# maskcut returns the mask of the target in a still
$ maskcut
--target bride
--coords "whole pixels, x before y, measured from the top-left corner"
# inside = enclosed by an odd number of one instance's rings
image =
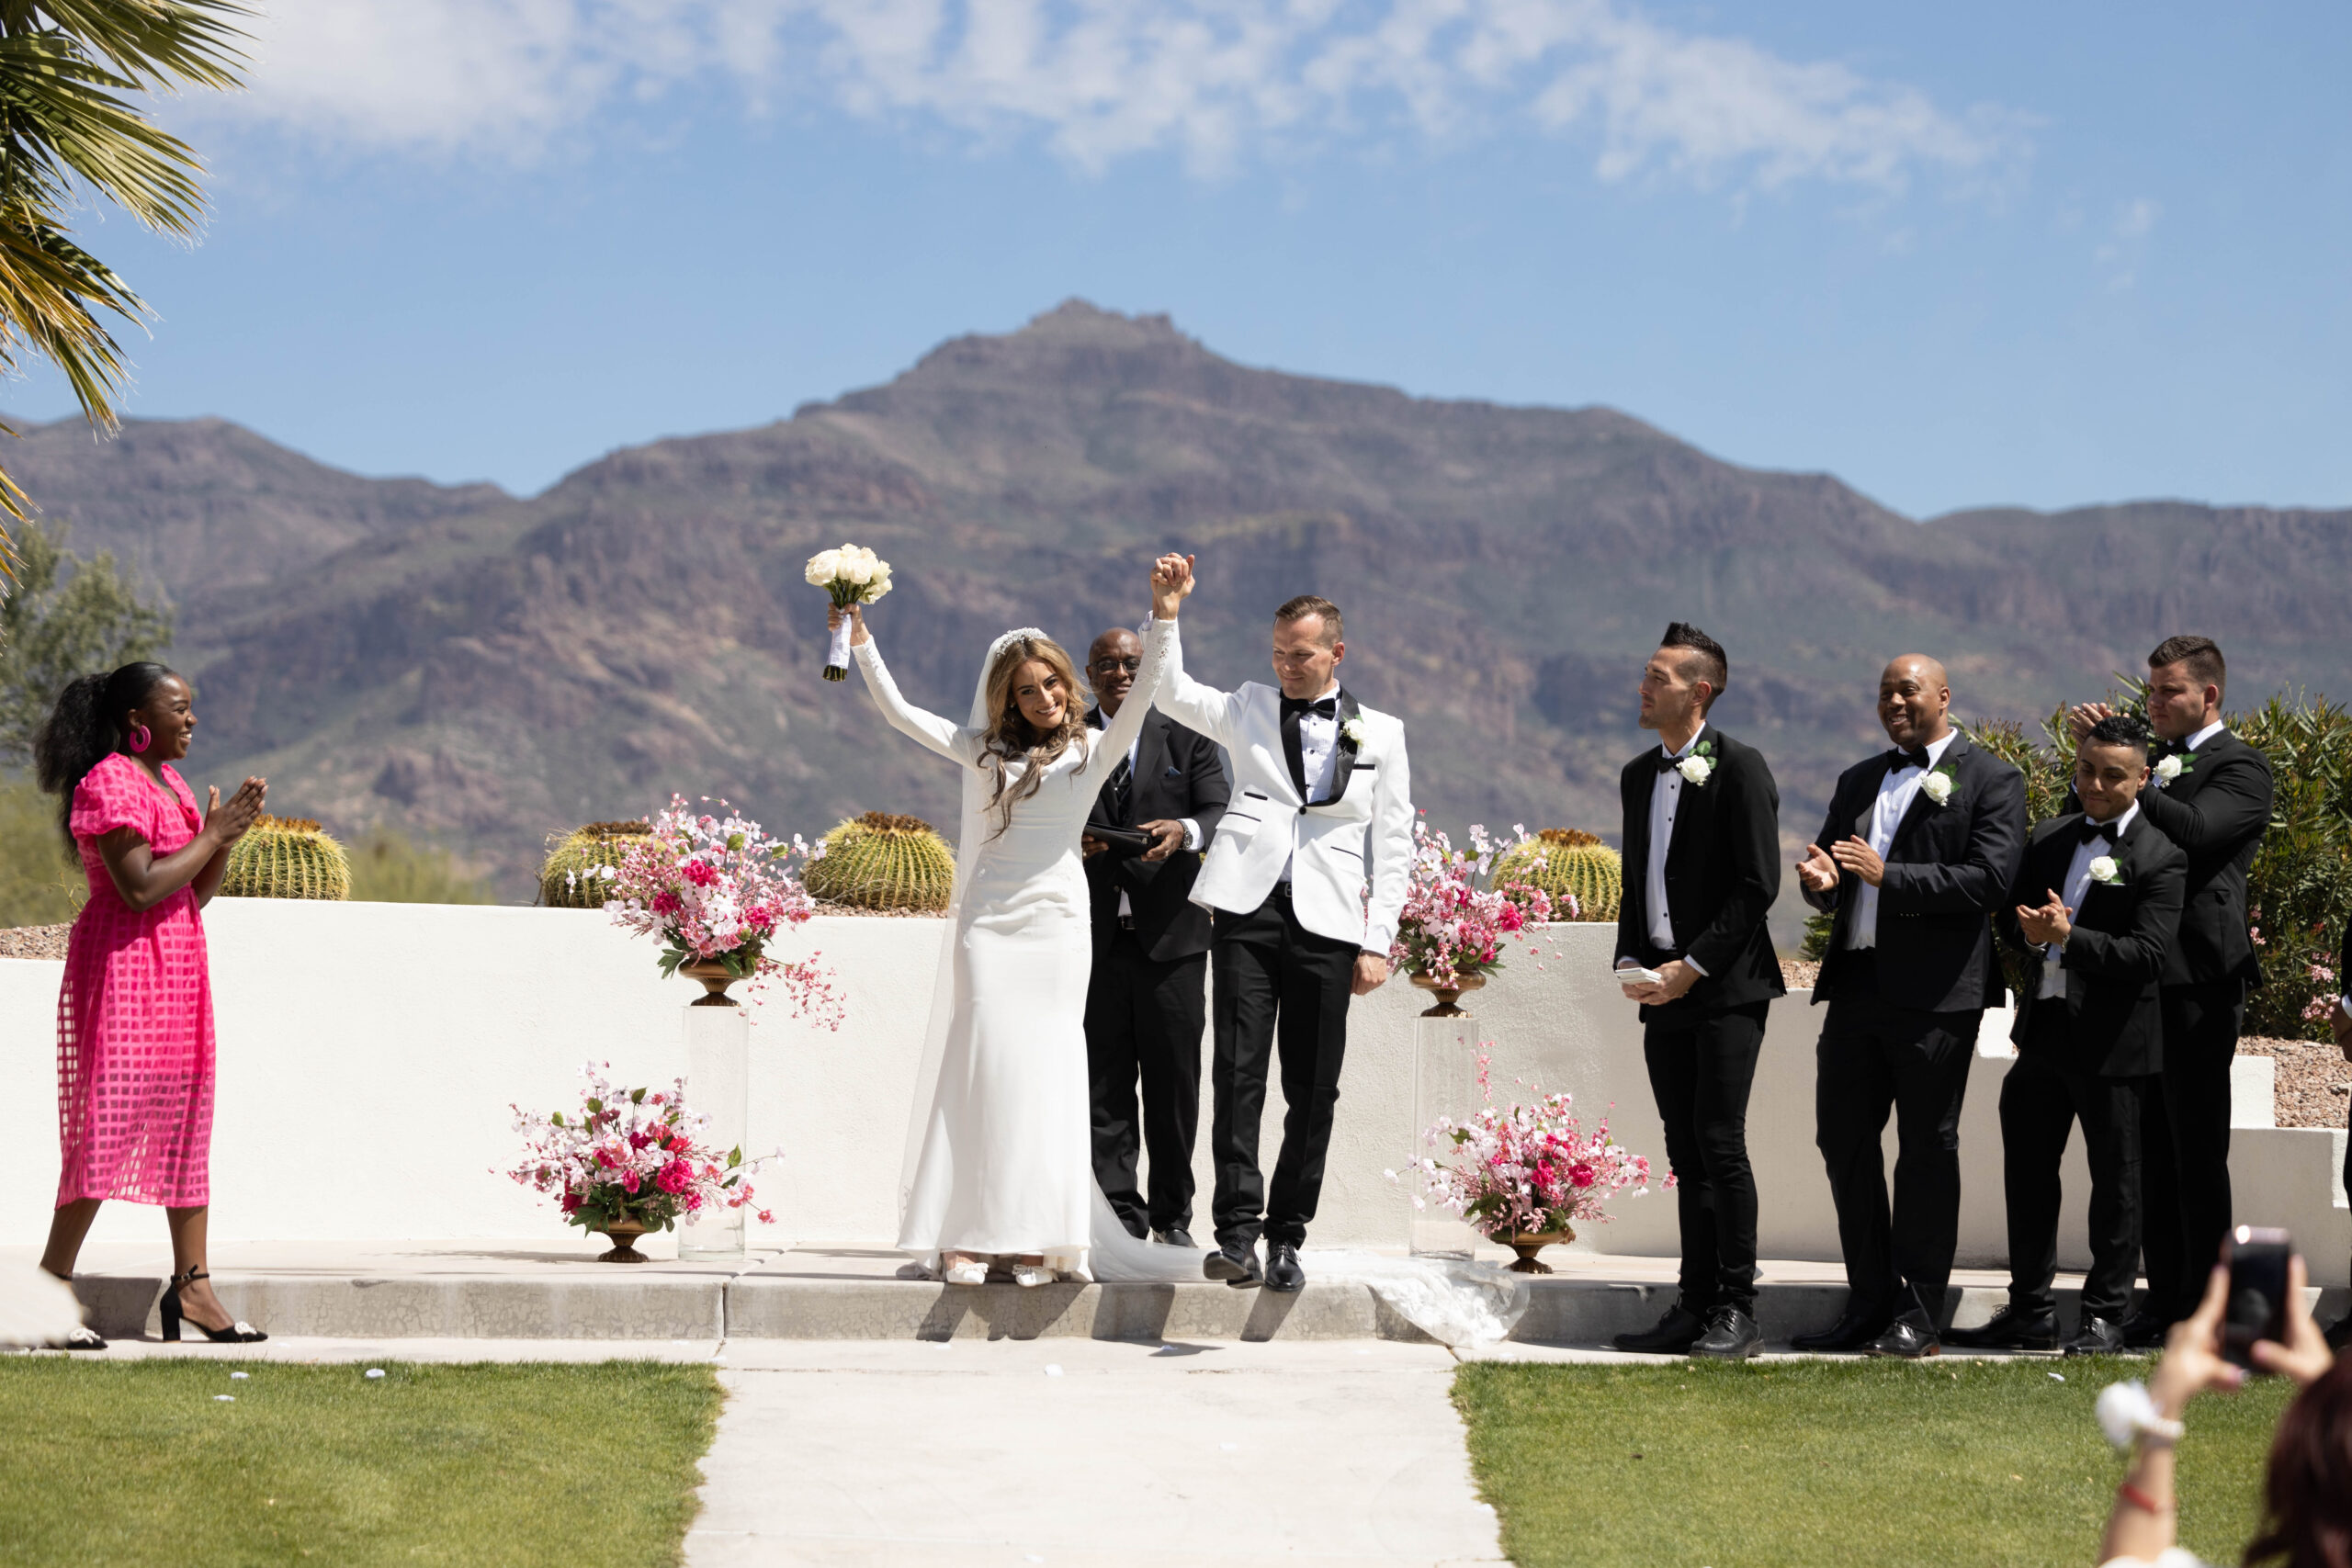
[[[831,611],[829,627],[849,616],[854,653],[874,700],[892,727],[959,765],[963,779],[962,832],[947,936],[901,1186],[900,1249],[918,1255],[952,1284],[982,1284],[991,1259],[1007,1264],[1019,1285],[1036,1286],[1057,1278],[1198,1279],[1201,1253],[1134,1242],[1098,1193],[1091,1160],[1089,1082],[1082,1018],[1091,964],[1089,895],[1080,849],[1081,830],[1113,761],[1125,755],[1152,704],[1182,600],[1193,583],[1157,564],[1152,574],[1154,613],[1135,686],[1103,731],[1088,728],[1078,676],[1068,652],[1036,627],[1023,627],[999,637],[983,661],[968,721],[960,727],[905,701],[856,606]]]

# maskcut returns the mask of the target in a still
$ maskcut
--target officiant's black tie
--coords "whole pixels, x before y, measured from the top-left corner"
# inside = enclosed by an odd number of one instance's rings
[[[1129,757],[1122,756],[1117,761],[1106,783],[1111,795],[1114,823],[1121,827],[1132,827],[1132,769]]]
[[[1310,711],[1325,718],[1336,718],[1337,698],[1300,699],[1285,696],[1281,699],[1281,726],[1285,759],[1301,802],[1308,802],[1308,787],[1306,775],[1300,728],[1303,716]]]

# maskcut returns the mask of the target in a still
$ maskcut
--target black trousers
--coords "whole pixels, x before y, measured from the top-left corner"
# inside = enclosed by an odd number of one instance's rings
[[[1152,960],[1132,931],[1121,931],[1095,955],[1084,1017],[1090,1071],[1092,1161],[1098,1185],[1131,1235],[1189,1227],[1194,1189],[1192,1162],[1198,1121],[1207,953],[1164,961]],[[1137,1190],[1138,1148],[1148,1153],[1148,1200]]]
[[[2060,1164],[2074,1121],[2082,1123],[2091,1181],[2087,1224],[2093,1258],[2082,1292],[2082,1314],[2120,1323],[2131,1301],[2142,1239],[2141,1210],[2143,1101],[2152,1085],[2147,1077],[2113,1077],[2075,1071],[2053,1065],[2054,1053],[2026,1050],[2010,1070],[1999,1100],[2013,1306],[2034,1314],[2052,1308],[2061,1197]]]
[[[1286,896],[1279,891],[1256,911],[1244,915],[1217,911],[1211,957],[1215,980],[1212,1148],[1216,1177],[1211,1209],[1219,1245],[1248,1247],[1262,1234],[1269,1241],[1300,1244],[1317,1211],[1339,1090],[1357,944],[1334,941],[1300,926]],[[1280,1149],[1270,1187],[1261,1175],[1258,1152],[1268,1071],[1277,1049],[1286,1110]]]
[[[2228,1162],[2230,1141],[2230,1071],[2243,1017],[2244,987],[2231,981],[2215,985],[2165,987],[2162,992],[2165,1069],[2143,1100],[2143,1247],[2150,1313],[2168,1322],[2188,1316],[2201,1297],[2233,1216]]]
[[[1769,1004],[1761,1003],[1667,1022],[1653,1021],[1645,1027],[1645,1055],[1676,1184],[1681,1247],[1679,1286],[1685,1307],[1701,1315],[1727,1303],[1753,1315],[1756,1301],[1758,1199],[1745,1136],[1745,1122]]]
[[[1958,1132],[1981,1011],[1939,1013],[1893,1007],[1872,998],[1832,999],[1816,1050],[1816,1138],[1832,1190],[1851,1300],[1850,1311],[1879,1318],[1919,1306],[1939,1318],[1953,1264],[1961,1196]],[[1891,1111],[1895,1117],[1900,1139],[1891,1208],[1881,1140]]]

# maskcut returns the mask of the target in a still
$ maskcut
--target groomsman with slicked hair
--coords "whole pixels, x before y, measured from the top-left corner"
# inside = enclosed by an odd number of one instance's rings
[[[2005,989],[1989,917],[2004,906],[2023,853],[2028,823],[2023,774],[1956,730],[1948,717],[1951,695],[1943,665],[1921,654],[1903,654],[1887,664],[1879,681],[1878,716],[1894,747],[1841,774],[1821,831],[1795,867],[1806,902],[1835,917],[1814,999],[1829,1007],[1816,1049],[1816,1134],[1836,1205],[1850,1295],[1833,1326],[1794,1338],[1796,1348],[1912,1358],[1934,1354],[1956,1247],[1961,1192],[1958,1137],[1963,1098],[1984,1010]],[[1891,1111],[1901,1137],[1891,1211],[1881,1143]]]
[[[2188,860],[2178,935],[2164,971],[2162,1077],[2145,1097],[2143,1143],[2145,1302],[2123,1324],[2124,1339],[2136,1349],[2161,1346],[2170,1325],[2195,1310],[2231,1224],[2229,1077],[2248,991],[2263,981],[2250,933],[2246,877],[2271,817],[2274,782],[2267,758],[2222,724],[2227,668],[2221,649],[2208,637],[2177,635],[2148,656],[2147,721],[2160,740],[2151,788],[2141,794],[2141,811]],[[2102,703],[2071,709],[2068,721],[2078,740],[2111,711]]]
[[[1697,628],[1677,621],[1645,666],[1639,690],[1640,725],[1659,734],[1661,743],[1636,755],[1622,773],[1623,883],[1614,966],[1654,972],[1659,979],[1623,981],[1624,995],[1641,1003],[1645,1059],[1676,1181],[1681,1251],[1679,1300],[1651,1329],[1617,1337],[1619,1349],[1728,1358],[1751,1357],[1761,1342],[1755,1318],[1758,1197],[1746,1139],[1746,1116],[1770,1001],[1786,992],[1765,920],[1780,885],[1776,785],[1761,754],[1711,725],[1708,712],[1728,682],[1727,658],[1719,644]]]

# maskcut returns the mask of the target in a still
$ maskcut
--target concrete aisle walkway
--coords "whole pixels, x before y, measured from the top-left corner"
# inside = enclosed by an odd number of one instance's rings
[[[688,1568],[813,1564],[922,1568],[1216,1564],[1440,1564],[1502,1562],[1494,1512],[1475,1497],[1460,1421],[1448,1398],[1455,1360],[1441,1348],[1382,1342],[1134,1344],[1081,1340],[917,1343],[736,1341],[727,1345],[722,1379],[730,1395],[704,1469],[703,1512],[687,1540]]]

